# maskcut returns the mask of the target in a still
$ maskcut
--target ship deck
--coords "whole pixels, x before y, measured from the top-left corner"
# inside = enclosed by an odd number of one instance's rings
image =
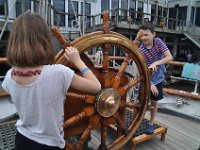
[[[159,111],[156,117],[156,121],[160,123],[166,127],[167,129],[167,133],[164,141],[162,141],[160,135],[158,135],[143,142],[136,145],[135,150],[200,150],[200,121],[193,118],[182,117],[175,115],[167,114]],[[9,121],[4,120],[4,123],[0,122],[0,150],[14,150],[14,146],[15,130],[14,123],[9,118]],[[101,135],[100,137],[101,130],[97,129],[96,130],[92,130],[91,139],[88,144],[91,150],[92,149],[97,149],[100,144]],[[115,135],[115,131],[109,127],[108,132],[108,144],[113,139]],[[128,143],[122,147],[121,150],[126,150],[130,149],[130,143]],[[147,110],[145,117],[145,118],[149,118],[150,114]],[[11,123],[5,126],[4,127],[5,122],[6,124],[9,122]]]
[[[136,145],[136,150],[200,150],[200,122],[199,120],[195,120],[188,118],[181,117],[174,115],[158,112],[156,119],[156,121],[160,122],[161,123],[166,127],[167,127],[167,133],[164,141],[160,140],[160,136],[159,135]],[[97,149],[99,144],[100,144],[100,131],[98,130],[94,130],[91,135],[92,139],[89,143],[89,146],[93,148],[93,149]],[[121,148],[121,150],[126,150],[130,149],[130,146],[128,142],[126,145]],[[111,140],[114,135],[113,130],[111,129],[108,134],[110,139]],[[149,117],[149,113],[147,110],[146,117]]]
[[[182,104],[184,105],[176,105],[176,101],[178,98],[174,96],[164,95],[164,99],[165,99],[158,110],[158,113],[156,117],[156,121],[160,123],[167,128],[167,132],[164,141],[162,141],[160,135],[158,135],[136,145],[136,150],[200,150],[200,119],[199,115],[200,111],[199,112],[200,101],[193,101],[185,98],[184,100],[188,105]],[[13,146],[15,135],[15,129],[13,121],[11,125],[5,126],[5,127],[1,125],[6,123],[4,122],[9,122],[17,118],[15,117],[8,118],[17,112],[14,106],[9,104],[10,97],[2,97],[0,100],[0,150],[14,150]],[[89,142],[89,147],[92,149],[97,149],[100,144],[101,134],[100,136],[101,131],[98,129],[96,130],[92,130],[91,139]],[[111,127],[108,131],[108,143],[114,139],[116,133]],[[128,143],[122,147],[121,150],[126,150],[130,149],[130,143]],[[150,114],[148,110],[145,115],[145,118],[149,118]],[[195,108],[195,113],[193,112]],[[183,86],[178,86],[181,87]],[[194,88],[189,88],[192,89]]]

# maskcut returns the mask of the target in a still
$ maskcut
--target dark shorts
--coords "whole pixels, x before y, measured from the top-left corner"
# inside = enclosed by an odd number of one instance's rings
[[[58,147],[50,146],[41,144],[31,140],[24,136],[22,134],[17,131],[15,142],[15,150],[65,150],[65,148],[62,149]]]
[[[151,100],[155,101],[159,101],[159,100],[163,99],[163,82],[160,83],[154,86],[156,86],[158,90],[158,92],[159,92],[157,96],[154,96],[152,92],[151,93]]]

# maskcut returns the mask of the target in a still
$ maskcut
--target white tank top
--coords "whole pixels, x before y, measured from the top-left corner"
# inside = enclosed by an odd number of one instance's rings
[[[64,116],[64,102],[66,93],[71,83],[74,73],[70,68],[63,66],[65,65],[56,64],[54,65],[45,65],[42,70],[42,71],[37,80],[32,83],[28,85],[20,85],[15,82],[11,77],[11,68],[7,73],[2,85],[5,91],[6,91],[10,94],[18,112],[20,118],[16,124],[17,130],[23,135],[30,139],[39,143],[51,146],[56,146],[62,148],[65,146],[63,127],[62,127]]]

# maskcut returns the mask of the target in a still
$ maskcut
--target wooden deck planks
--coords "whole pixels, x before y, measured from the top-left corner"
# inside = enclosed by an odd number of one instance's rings
[[[156,117],[156,121],[160,122],[166,126],[168,128],[166,136],[165,141],[161,141],[160,139],[160,135],[157,136],[153,138],[143,142],[136,145],[136,149],[134,150],[198,150],[198,149],[200,145],[200,123],[195,121],[190,120],[162,113],[159,112]],[[89,142],[96,146],[95,147],[94,149],[96,149],[100,143],[99,130],[94,131],[96,132],[92,132],[92,140]],[[128,142],[125,146],[120,149],[121,150],[127,150],[131,147],[130,146]],[[115,134],[111,132],[108,133],[111,137]],[[147,118],[149,116],[149,112],[147,112],[146,114]]]
[[[190,137],[190,136],[185,135],[178,132],[176,132],[176,130],[171,129],[169,130],[168,131],[168,137],[169,135],[168,139],[175,139],[176,143],[181,143],[178,145],[186,145],[186,147],[190,147],[190,148],[194,149],[198,147],[198,141],[192,140]],[[176,140],[177,139],[179,140]]]
[[[188,145],[192,145],[194,143],[198,143],[199,141],[199,139],[192,139],[191,137],[193,133],[191,131],[191,133],[186,135],[182,133],[177,131],[176,129],[170,128],[169,133],[171,134],[168,134],[176,137],[180,139],[182,140],[180,141],[186,141],[190,144]]]
[[[161,148],[159,149],[170,150],[175,150],[173,147],[173,146],[167,144],[165,139],[165,141],[160,141],[160,138],[158,137],[154,137],[156,138],[152,138],[150,141],[153,143],[155,144],[153,145],[157,145]],[[167,134],[168,134],[168,133],[167,132]]]
[[[158,116],[158,118],[159,120],[166,119],[171,122],[173,122],[178,125],[180,126],[184,126],[187,130],[200,133],[200,127],[199,129],[200,124],[197,123],[196,122],[198,121],[190,121],[189,119],[185,119],[183,118],[170,115],[164,114],[165,113],[160,113]],[[199,122],[200,123],[200,119]],[[192,125],[192,129],[191,127]]]
[[[185,123],[181,122],[183,121],[183,118],[176,117],[176,118],[173,116],[167,115],[167,119],[166,117],[164,118],[160,117],[159,119],[159,116],[157,117],[160,122],[162,122],[162,123],[167,125],[167,127],[168,127],[175,130],[176,133],[180,133],[184,135],[185,136],[191,137],[189,138],[195,141],[198,141],[200,144],[200,132],[197,131],[199,130],[192,130],[193,126],[197,126],[190,120],[188,120],[184,119]],[[200,129],[200,123],[195,122],[197,123]],[[190,122],[189,126],[188,123],[185,122]],[[171,118],[172,116],[173,120],[169,118]]]
[[[158,146],[156,145],[149,140],[147,141],[146,141],[137,145],[135,150],[156,150],[156,148],[154,148]],[[160,150],[164,150],[162,149],[160,148]]]

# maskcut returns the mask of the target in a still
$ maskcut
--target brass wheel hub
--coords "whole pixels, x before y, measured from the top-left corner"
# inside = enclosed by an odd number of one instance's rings
[[[97,97],[95,105],[98,112],[101,116],[105,117],[109,117],[116,113],[120,105],[120,101],[121,97],[118,92],[114,89],[110,88],[103,90]]]

